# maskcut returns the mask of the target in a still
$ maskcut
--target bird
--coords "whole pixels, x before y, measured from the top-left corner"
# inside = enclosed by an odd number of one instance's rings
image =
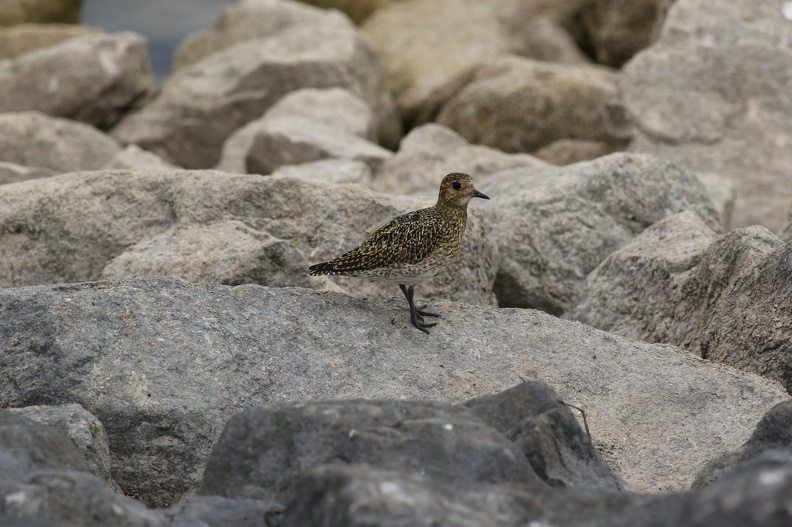
[[[426,306],[417,307],[414,302],[414,289],[416,285],[430,279],[446,268],[459,253],[467,221],[467,206],[472,198],[491,199],[475,188],[473,178],[466,173],[454,172],[446,175],[441,182],[436,205],[398,216],[380,228],[367,240],[357,247],[333,259],[310,266],[309,274],[313,276],[324,275],[352,276],[398,284],[409,305],[411,322],[414,327],[428,334],[428,329],[438,323],[427,323],[424,317],[440,317],[438,313],[426,311]]]

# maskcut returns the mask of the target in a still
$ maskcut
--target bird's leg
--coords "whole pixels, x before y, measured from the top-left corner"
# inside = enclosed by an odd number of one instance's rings
[[[411,322],[414,327],[428,334],[429,332],[427,328],[437,325],[434,323],[424,323],[423,314],[429,314],[425,312],[421,312],[415,305],[413,300],[414,294],[414,286],[410,286],[408,287],[402,284],[398,284],[408,302],[410,309]],[[436,315],[428,315],[432,317]]]

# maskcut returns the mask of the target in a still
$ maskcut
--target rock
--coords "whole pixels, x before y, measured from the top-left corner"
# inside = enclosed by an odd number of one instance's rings
[[[72,442],[52,427],[37,423],[12,411],[0,410],[0,471],[3,481],[19,480],[36,471],[52,469],[65,470],[89,471],[89,467],[85,460]]]
[[[659,223],[610,256],[589,276],[587,288],[579,304],[568,316],[604,330],[646,341],[671,343],[687,349],[702,357],[765,375],[782,383],[788,390],[792,389],[792,354],[788,343],[792,341],[790,273],[791,244],[782,242],[763,227],[757,226],[736,230],[720,238],[690,215],[686,215]]]
[[[326,13],[322,10],[311,7],[302,2],[278,0],[240,0],[225,7],[217,18],[212,29],[189,34],[174,51],[172,65],[174,71],[195,63],[216,52],[246,41],[270,37],[281,31],[302,23],[320,22]]]
[[[513,36],[521,42],[518,46],[521,51],[519,55],[541,61],[570,64],[581,63],[589,63],[590,59],[584,54],[567,28],[552,16],[545,14],[528,14],[524,16],[519,16],[510,22],[514,25]],[[538,7],[541,2],[527,2],[522,5],[527,10]],[[545,2],[546,8],[553,8],[553,3]]]
[[[672,5],[658,41],[625,65],[619,80],[624,106],[635,122],[635,138],[631,150],[651,153],[681,164],[695,171],[716,173],[734,182],[737,196],[734,214],[734,227],[760,224],[778,232],[786,225],[786,216],[792,196],[788,168],[792,163],[792,121],[786,118],[792,111],[792,102],[781,87],[787,85],[792,77],[792,43],[789,39],[789,21],[782,16],[778,2],[742,0],[679,0]]]
[[[8,409],[35,422],[50,426],[69,439],[75,445],[86,462],[91,473],[104,481],[109,488],[120,493],[120,489],[111,474],[110,465],[110,453],[106,434],[103,426],[93,415],[78,404],[67,404],[59,406],[29,406],[22,408]]]
[[[136,244],[147,241],[107,272],[114,275],[124,269],[134,273],[153,271],[152,264],[144,260],[175,233],[147,242],[176,225],[189,228],[187,239],[217,247],[223,241],[212,238],[218,229],[205,226],[235,218],[260,234],[248,233],[261,244],[263,232],[289,243],[309,264],[341,254],[359,244],[379,226],[401,213],[431,205],[434,200],[383,196],[354,185],[341,186],[313,183],[295,178],[224,174],[220,172],[158,171],[133,172],[112,171],[76,174],[0,187],[0,243],[4,248],[6,266],[0,266],[0,287],[99,279],[107,264]],[[492,288],[497,269],[498,249],[488,221],[472,206],[461,258],[440,276],[419,289],[419,296],[437,296],[471,303],[496,304]],[[264,249],[244,250],[248,257],[232,268],[201,269],[198,263],[189,264],[169,245],[162,269],[175,270],[206,278],[209,274],[226,280],[259,274],[269,267],[276,273],[265,281],[286,285],[283,270],[294,269],[290,285],[305,285],[307,264],[303,269],[290,265],[281,269],[257,260],[261,254],[290,254],[279,242]],[[336,280],[347,292],[360,296],[400,294],[395,286],[349,278]],[[318,290],[337,289],[326,277],[309,282]],[[240,255],[231,254],[232,261]]]
[[[38,49],[55,45],[67,40],[99,32],[99,29],[90,27],[71,24],[30,24],[26,23],[5,28],[0,31],[0,60],[14,58]]]
[[[372,113],[364,101],[347,90],[337,88],[324,90],[308,89],[298,90],[283,97],[261,118],[251,122],[234,133],[225,142],[218,169],[231,172],[269,174],[283,166],[299,164],[329,158],[361,160],[375,170],[393,154],[375,143],[377,133]]]
[[[434,120],[442,105],[464,85],[470,68],[508,54],[530,55],[536,53],[539,59],[568,61],[573,53],[570,45],[557,35],[562,31],[558,23],[565,17],[561,12],[575,10],[584,1],[528,3],[517,0],[500,0],[483,5],[475,0],[408,0],[398,2],[377,11],[363,22],[362,28],[372,40],[384,65],[387,85],[394,96],[405,123],[411,128]],[[535,36],[549,33],[548,24],[555,24],[555,45],[541,45]],[[569,10],[567,4],[575,4],[575,8]],[[538,21],[541,16],[546,16],[544,23]]]
[[[497,226],[492,235],[500,250],[500,261],[494,289],[500,307],[531,307],[559,315],[574,307],[585,290],[586,276],[611,253],[627,244],[633,237],[654,223],[676,212],[693,211],[712,229],[719,229],[718,218],[703,187],[695,175],[674,164],[649,156],[613,154],[593,161],[559,168],[535,169],[515,169],[498,173],[480,182],[478,188],[498,201],[497,207],[488,208],[486,221]]]
[[[371,169],[364,162],[339,159],[329,159],[315,162],[284,166],[275,171],[272,175],[276,177],[285,177],[299,179],[313,183],[354,184],[370,187],[372,179]]]
[[[638,52],[647,47],[656,39],[669,8],[675,0],[604,0],[590,3],[582,8],[580,15],[596,62],[615,68],[620,68]]]
[[[737,466],[755,458],[767,451],[792,447],[792,401],[786,401],[778,404],[768,411],[757,425],[751,437],[741,446],[735,450],[721,454],[712,459],[700,470],[692,484],[692,488],[700,488],[710,484],[722,477]]]
[[[615,143],[619,139],[610,134],[610,117],[605,103],[615,94],[616,74],[607,68],[581,64],[555,64],[514,57],[508,57],[486,62],[473,70],[471,80],[444,104],[436,119],[440,123],[456,131],[470,142],[493,147],[508,152],[532,152],[559,139],[573,139]]]
[[[647,527],[700,527],[716,525],[727,527],[784,527],[791,521],[789,492],[792,487],[792,460],[789,454],[764,460],[749,467],[729,480],[701,491],[663,495],[616,494],[599,490],[570,492],[518,484],[500,485],[457,485],[414,474],[361,467],[325,466],[310,473],[301,483],[302,490],[287,507],[281,525],[287,527],[310,525],[325,527],[360,527],[374,525],[385,527],[452,525],[463,527],[550,525],[598,527],[623,527],[639,525]]]
[[[283,506],[275,502],[251,499],[230,499],[217,496],[192,496],[185,501],[174,505],[162,511],[163,515],[168,521],[167,525],[174,525],[188,527],[200,526],[213,527],[249,527],[278,525],[276,521],[282,513]]]
[[[539,159],[555,165],[567,165],[579,162],[592,160],[615,152],[617,148],[604,142],[587,140],[573,139],[559,139],[533,152],[534,156]]]
[[[118,527],[165,527],[166,523],[159,512],[148,509],[145,505],[130,498],[118,494],[107,488],[101,480],[90,474],[69,470],[57,470],[51,469],[26,474],[17,481],[0,480],[0,498],[4,503],[2,513],[20,518],[62,520],[70,526],[75,525]]]
[[[247,410],[232,417],[212,450],[207,463],[199,493],[231,497],[287,499],[300,489],[295,485],[306,471],[325,464],[360,464],[387,469],[403,469],[458,483],[487,482],[530,482],[542,485],[525,458],[507,439],[463,407],[424,402],[355,400],[282,403]]]
[[[773,405],[789,397],[779,385],[755,375],[705,361],[673,347],[634,342],[531,310],[496,309],[434,300],[430,306],[444,315],[429,337],[411,328],[403,298],[362,300],[335,293],[318,294],[306,289],[187,284],[168,279],[117,281],[0,290],[0,341],[6,343],[0,362],[0,406],[73,403],[81,404],[103,422],[112,452],[113,476],[125,492],[152,505],[165,506],[189,494],[199,483],[207,456],[231,413],[278,401],[366,398],[460,402],[519,384],[526,377],[550,382],[561,398],[586,410],[596,446],[621,477],[638,491],[663,491],[688,487],[696,470],[718,449],[738,447],[762,415]]]
[[[715,525],[733,527],[782,527],[792,522],[792,512],[790,512],[790,495],[792,495],[792,452],[788,449],[782,451],[770,451],[742,465],[697,493],[693,493],[680,515],[680,525],[694,527],[703,527]]]
[[[80,12],[80,0],[5,0],[0,15],[0,26],[12,26],[27,23],[64,23],[75,24],[79,22]]]
[[[150,69],[145,40],[139,35],[127,31],[115,34],[98,33],[70,39],[56,45],[34,51],[10,60],[0,61],[0,83],[3,87],[0,103],[0,112],[35,110],[54,116],[72,119],[105,128],[115,122],[123,112],[154,88],[154,79]]]
[[[192,282],[210,282],[231,285],[254,283],[275,287],[294,286],[310,287],[310,281],[305,271],[309,263],[287,242],[255,230],[236,220],[231,220],[205,225],[177,225],[158,235],[140,242],[110,261],[100,275],[104,279],[139,278],[154,276],[169,276]]]
[[[106,170],[115,170],[119,169],[132,170],[159,170],[159,171],[179,168],[151,152],[146,151],[135,145],[129,145],[116,153],[102,168]]]
[[[113,135],[124,144],[134,143],[161,156],[170,162],[189,168],[208,168],[217,165],[224,141],[236,130],[260,116],[284,95],[297,89],[342,87],[359,97],[375,112],[377,136],[385,144],[397,137],[399,126],[389,94],[383,88],[377,56],[348,19],[338,13],[328,12],[318,19],[307,19],[301,23],[292,25],[270,37],[245,41],[212,54],[190,66],[180,68],[164,82],[158,96],[140,110],[125,117],[113,130]]]
[[[681,504],[662,496],[646,496],[586,491],[564,492],[555,489],[522,484],[496,485],[473,484],[459,485],[404,471],[375,469],[359,466],[346,467],[333,465],[314,470],[300,482],[301,492],[288,504],[281,526],[315,525],[325,527],[362,527],[366,525],[393,527],[448,525],[463,527],[546,525],[585,526],[619,526],[638,525],[654,527],[661,524],[649,522],[663,507],[667,516],[674,517]]]
[[[306,3],[319,7],[327,9],[336,9],[342,11],[352,19],[355,23],[359,24],[376,11],[392,4],[394,0],[300,0]]]
[[[39,167],[32,167],[21,165],[14,163],[0,161],[0,185],[30,180],[44,177],[48,177],[56,174],[55,170]]]
[[[98,169],[110,161],[120,150],[118,143],[110,137],[89,125],[67,119],[51,117],[38,112],[0,113],[0,136],[4,137],[0,145],[0,159],[7,162],[65,173],[74,171]]]
[[[501,393],[474,398],[464,404],[479,417],[502,433],[519,447],[539,477],[550,485],[556,487],[588,487],[619,491],[627,489],[625,482],[613,472],[593,445],[565,404],[551,387],[541,382],[525,382]]]
[[[403,138],[398,152],[391,158],[385,161],[377,172],[371,186],[377,191],[395,194],[405,194],[417,192],[436,193],[439,179],[447,173],[460,171],[471,174],[476,180],[504,169],[519,167],[541,167],[547,165],[527,154],[507,154],[492,148],[471,144],[455,132],[442,125],[430,123],[415,128]]]

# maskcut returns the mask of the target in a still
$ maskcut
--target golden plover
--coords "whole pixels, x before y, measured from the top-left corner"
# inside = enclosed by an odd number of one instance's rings
[[[438,201],[434,206],[398,216],[375,232],[372,237],[356,248],[334,259],[313,265],[309,269],[310,275],[334,275],[363,277],[373,280],[397,283],[408,301],[412,325],[425,332],[437,323],[426,323],[424,316],[439,317],[439,315],[414,306],[414,286],[431,278],[447,267],[459,252],[467,220],[467,205],[473,197],[489,199],[489,197],[475,189],[472,176],[462,173],[452,173],[445,176],[440,185]]]

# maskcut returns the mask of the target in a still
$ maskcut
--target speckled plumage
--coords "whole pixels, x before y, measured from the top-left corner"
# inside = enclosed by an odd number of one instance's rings
[[[414,326],[428,333],[426,328],[436,325],[423,323],[423,316],[439,316],[414,307],[412,299],[414,286],[431,278],[447,267],[459,252],[466,225],[468,202],[474,197],[489,198],[475,189],[471,176],[461,173],[450,173],[441,181],[437,205],[398,216],[375,232],[372,236],[358,247],[336,258],[311,266],[308,271],[312,275],[328,275],[357,276],[382,281],[398,283],[410,305],[412,322]]]

